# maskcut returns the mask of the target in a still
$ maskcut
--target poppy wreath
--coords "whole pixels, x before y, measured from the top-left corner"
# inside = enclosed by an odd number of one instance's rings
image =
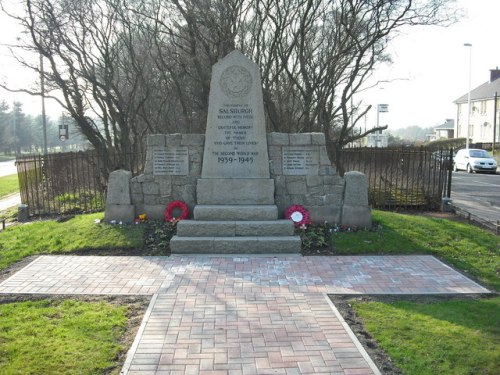
[[[301,205],[292,205],[286,210],[284,215],[285,219],[292,220],[297,227],[303,225],[307,225],[311,223],[309,211],[303,206]]]
[[[186,203],[182,201],[177,200],[170,202],[166,208],[164,216],[165,216],[165,221],[170,222],[174,220],[182,220],[187,219],[189,213],[189,209]],[[175,209],[180,209],[181,213],[179,217],[174,217],[172,214]]]

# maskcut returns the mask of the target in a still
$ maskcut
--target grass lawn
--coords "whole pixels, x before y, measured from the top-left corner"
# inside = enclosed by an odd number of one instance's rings
[[[94,219],[103,219],[103,213],[80,215],[66,222],[48,221],[41,221],[17,226],[7,227],[0,235],[0,269],[4,269],[15,262],[27,256],[38,254],[69,253],[76,251],[84,251],[88,249],[140,248],[143,246],[143,227],[138,225],[130,226],[114,226],[100,223],[96,224]]]
[[[350,302],[358,314],[365,321],[365,327],[385,350],[396,365],[407,375],[426,375],[443,374],[466,375],[478,374],[485,375],[496,375],[500,366],[500,297],[476,300],[455,300],[431,303],[397,302],[390,303],[372,302]]]
[[[4,220],[7,222],[5,223],[13,222],[17,221],[18,208],[16,207],[13,207],[0,211],[0,220]]]
[[[14,175],[11,175],[0,177],[0,198],[4,197],[4,196],[19,192],[19,185],[18,178],[17,174],[12,174]]]
[[[102,374],[108,369],[116,366],[118,355],[122,349],[120,338],[126,328],[126,308],[103,302],[86,302],[70,300],[48,301],[34,301],[0,304],[0,374]]]
[[[121,341],[127,321],[126,308],[105,302],[90,302],[67,300],[6,303],[0,303],[0,374],[98,374],[109,373],[109,369],[117,366],[119,353],[127,349],[122,347]],[[0,269],[4,269],[13,263],[27,256],[36,254],[67,253],[89,249],[142,248],[142,226],[113,226],[95,223],[95,219],[102,219],[103,213],[76,216],[67,222],[43,221],[10,227],[0,234]]]

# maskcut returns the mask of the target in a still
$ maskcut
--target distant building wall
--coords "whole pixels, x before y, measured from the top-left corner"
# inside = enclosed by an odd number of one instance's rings
[[[388,147],[388,139],[389,137],[387,133],[377,132],[378,133],[374,133],[367,135],[366,140],[366,146],[369,147],[376,147],[383,148]]]
[[[477,100],[471,102],[472,109],[470,118],[469,137],[472,143],[483,142],[492,142],[493,138],[494,110],[494,99],[485,99],[483,100]],[[457,138],[466,138],[467,134],[467,128],[465,124],[467,123],[467,119],[468,103],[462,103],[457,105],[458,106],[457,117],[457,129],[456,127]],[[497,141],[499,140],[498,127],[498,121],[497,124]]]

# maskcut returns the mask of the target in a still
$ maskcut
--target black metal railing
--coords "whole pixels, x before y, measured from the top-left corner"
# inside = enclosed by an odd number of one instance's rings
[[[107,183],[110,171],[120,168],[130,169],[135,176],[143,172],[145,158],[145,152],[115,153],[109,151],[104,155],[94,151],[86,151],[57,154],[23,156],[16,159],[22,203],[28,205],[30,215],[37,215],[73,213],[100,211],[104,208]],[[343,149],[344,166],[346,171],[359,171],[366,174],[370,205],[375,208],[388,209],[436,209],[440,207],[442,197],[449,197],[451,188],[452,150],[431,151],[424,148],[400,148],[396,149],[374,148]],[[126,160],[128,167],[123,166]]]
[[[356,170],[366,174],[370,205],[375,208],[390,209],[436,209],[440,206],[442,197],[450,197],[452,162],[453,150],[446,150],[432,151],[422,148],[367,148],[347,149],[343,150],[344,167],[346,171]]]
[[[127,160],[130,168],[135,175],[142,172],[145,158],[145,154],[140,152],[126,153],[107,152],[105,156],[93,150],[88,151],[40,155],[21,156],[16,159],[22,204],[28,205],[30,215],[62,214],[100,211],[104,209],[107,182],[110,172],[123,166],[123,161]]]

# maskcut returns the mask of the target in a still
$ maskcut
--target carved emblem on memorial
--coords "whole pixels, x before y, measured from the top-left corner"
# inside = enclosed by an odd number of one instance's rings
[[[240,98],[245,96],[249,93],[252,86],[252,77],[249,71],[245,68],[237,65],[233,65],[225,69],[222,74],[220,80],[220,84],[221,90],[226,96]]]

